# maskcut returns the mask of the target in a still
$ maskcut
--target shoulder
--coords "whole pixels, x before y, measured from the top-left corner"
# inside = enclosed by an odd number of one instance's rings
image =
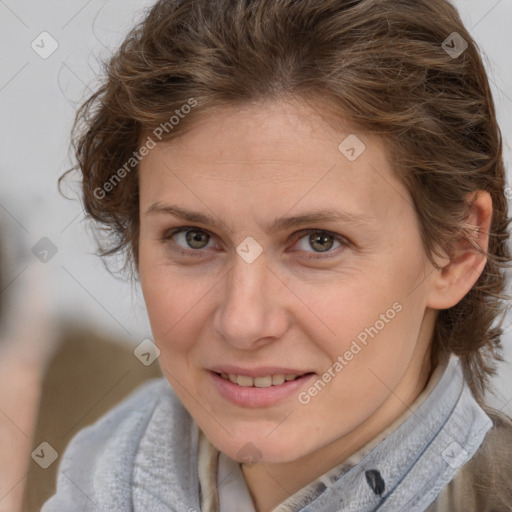
[[[487,415],[491,418],[493,425],[486,435],[480,447],[473,457],[468,463],[468,468],[472,469],[475,481],[478,483],[484,483],[496,487],[500,486],[502,490],[507,490],[510,501],[510,509],[512,509],[512,470],[512,419],[505,414],[491,407],[485,406],[483,408]]]
[[[144,430],[159,402],[166,396],[173,393],[165,379],[159,378],[146,382],[140,386],[93,424],[83,429],[73,438],[65,452],[64,458],[68,453],[78,449],[81,445],[87,445],[88,451],[91,452],[91,447],[96,446],[100,448],[113,442],[113,436],[121,434],[126,435],[135,435]]]
[[[157,378],[144,383],[93,424],[81,430],[71,441],[62,456],[58,469],[57,492],[43,507],[42,511],[49,512],[65,509],[72,503],[76,505],[84,500],[84,494],[89,498],[96,496],[100,502],[102,496],[108,495],[115,496],[118,503],[128,502],[130,498],[128,491],[133,463],[142,437],[160,403],[165,402],[167,408],[179,407],[179,401],[165,378]],[[86,499],[83,505],[83,510],[89,510]]]
[[[474,491],[477,501],[485,505],[485,510],[493,511],[512,511],[512,419],[503,413],[493,408],[484,405],[483,409],[493,422],[493,426],[488,432],[479,449],[467,464],[466,472],[469,480],[474,487]]]
[[[467,512],[506,512],[512,510],[512,419],[505,414],[489,406],[483,406],[482,408],[492,421],[493,425],[487,433],[479,448],[472,458],[459,469],[452,481],[447,485],[429,510],[433,512],[449,510],[463,510]]]

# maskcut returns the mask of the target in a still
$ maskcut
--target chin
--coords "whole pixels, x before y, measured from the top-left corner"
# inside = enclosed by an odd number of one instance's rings
[[[310,450],[304,444],[303,440],[301,441],[289,436],[277,437],[271,440],[266,437],[245,435],[227,439],[217,443],[213,443],[218,449],[231,458],[241,463],[245,464],[266,463],[270,464],[287,463],[294,461],[308,454]]]

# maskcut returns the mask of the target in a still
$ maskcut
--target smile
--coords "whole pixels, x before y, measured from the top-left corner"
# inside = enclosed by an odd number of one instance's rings
[[[219,395],[224,399],[239,407],[250,408],[270,407],[279,403],[284,400],[293,399],[317,374],[310,372],[302,374],[296,373],[279,373],[261,374],[257,376],[215,371],[210,370],[209,373],[215,394]]]

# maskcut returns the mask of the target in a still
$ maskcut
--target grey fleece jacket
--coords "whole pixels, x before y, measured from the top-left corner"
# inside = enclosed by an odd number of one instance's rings
[[[199,429],[164,378],[147,382],[94,424],[80,431],[71,442],[63,455],[59,468],[56,494],[45,503],[41,512],[199,512],[205,502],[198,473]],[[459,359],[454,355],[438,370],[442,373],[436,385],[422,400],[413,404],[402,421],[392,432],[375,446],[355,465],[336,472],[336,467],[328,473],[329,477],[320,479],[287,500],[288,505],[278,507],[279,511],[285,510],[307,512],[367,512],[377,510],[381,512],[417,512],[436,509],[435,500],[460,469],[477,451],[493,423],[474,399],[464,381]],[[221,512],[244,512],[243,510]]]

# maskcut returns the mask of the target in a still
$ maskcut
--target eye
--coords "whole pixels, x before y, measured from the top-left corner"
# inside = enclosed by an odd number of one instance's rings
[[[163,242],[171,241],[178,246],[177,251],[183,255],[199,256],[200,250],[205,249],[211,237],[209,233],[199,228],[189,227],[182,227],[170,230],[165,233],[162,238]]]
[[[334,234],[327,231],[310,229],[302,232],[298,235],[301,235],[298,241],[299,250],[316,253],[314,256],[306,256],[309,258],[322,258],[334,256],[339,252],[335,250],[347,245],[347,241],[339,235]],[[327,253],[326,256],[321,256],[322,253]],[[339,244],[333,249],[334,244]],[[313,247],[313,251],[308,250]]]
[[[348,242],[344,237],[327,231],[315,229],[309,229],[297,233],[295,237],[298,241],[293,245],[299,245],[299,250],[308,253],[317,253],[306,258],[312,259],[329,258],[337,255],[339,251],[335,250],[348,246]],[[162,237],[162,242],[167,243],[171,241],[174,246],[172,249],[185,256],[202,256],[201,250],[208,248],[208,243],[211,239],[211,235],[207,231],[194,227],[186,226],[168,230]]]

